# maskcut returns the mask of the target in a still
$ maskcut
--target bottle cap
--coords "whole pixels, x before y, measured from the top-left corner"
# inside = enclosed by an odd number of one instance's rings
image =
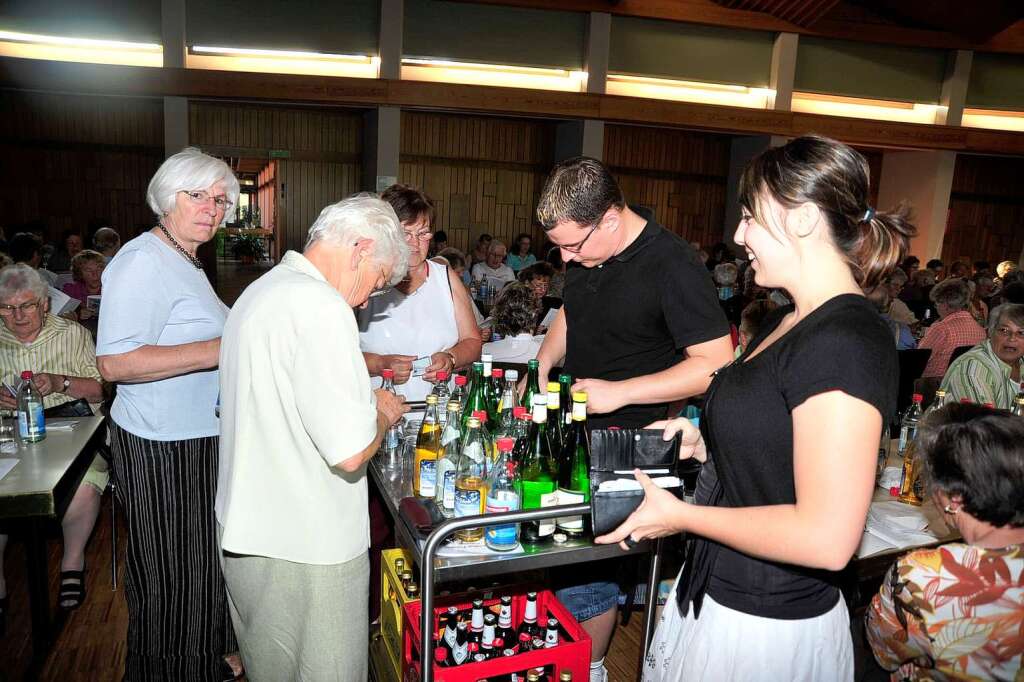
[[[549,381],[547,385],[547,390],[550,392],[558,392],[560,389],[560,384],[556,381]]]
[[[532,359],[527,361],[528,368],[538,368],[539,366],[539,360],[535,359]]]
[[[394,369],[386,368],[381,371],[382,378],[387,379],[394,379]]]
[[[461,408],[459,401],[455,400],[447,402],[447,410],[451,411],[452,410],[457,411]]]
[[[467,377],[462,374],[457,374],[454,379],[456,386],[465,386],[467,382]]]
[[[426,404],[431,405],[431,404],[436,405],[437,403],[437,396],[433,394],[430,394],[426,396],[425,400]]]
[[[21,379],[27,381],[32,379],[34,375],[32,371],[26,370],[21,373]]]
[[[468,428],[479,428],[481,424],[480,418],[475,417],[469,417],[466,424]]]
[[[504,376],[504,370],[500,368],[494,368],[492,371],[492,377],[499,379],[502,379]]]
[[[994,403],[990,402],[985,402],[983,406],[987,408],[995,409],[993,408],[995,407]]]
[[[525,406],[515,406],[513,409],[513,417],[517,419],[521,419],[525,415],[528,413]]]
[[[438,381],[447,381],[449,377],[449,373],[444,370],[439,370],[436,375]]]
[[[505,378],[510,381],[514,382],[518,381],[519,376],[517,370],[513,369],[510,369],[505,372]]]
[[[572,379],[571,375],[570,375],[566,373],[560,373],[558,377],[559,382],[567,381],[571,383]]]
[[[912,398],[913,402],[915,402],[919,403],[923,401],[923,395],[919,393],[913,393]]]
[[[508,453],[512,451],[514,447],[515,441],[513,438],[507,437],[504,437],[497,439],[497,446],[499,451]]]
[[[482,410],[477,410],[472,413],[472,417],[478,419],[482,423],[487,420],[487,415],[486,411]]]
[[[443,648],[434,648],[434,658],[437,663],[443,663],[447,657],[447,651]]]
[[[889,490],[889,494],[894,497],[898,497],[900,491],[898,486],[892,486]]]
[[[552,535],[553,541],[557,544],[561,544],[567,542],[568,537],[565,533],[557,532]]]
[[[582,391],[577,391],[572,393],[572,398],[574,402],[587,402],[587,393]]]

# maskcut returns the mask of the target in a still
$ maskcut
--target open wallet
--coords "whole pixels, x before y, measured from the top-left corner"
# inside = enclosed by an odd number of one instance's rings
[[[634,477],[634,469],[641,469],[660,487],[667,489],[682,500],[685,488],[677,470],[681,433],[668,442],[662,439],[662,429],[596,429],[590,433],[591,457],[590,475],[592,524],[595,537],[616,529],[644,500],[643,489]],[[690,466],[700,463],[688,462]]]

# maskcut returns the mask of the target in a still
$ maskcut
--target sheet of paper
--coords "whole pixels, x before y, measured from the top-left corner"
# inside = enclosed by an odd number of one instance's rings
[[[422,376],[425,372],[426,368],[431,364],[430,357],[417,357],[412,363],[412,370],[411,375],[415,377]]]
[[[50,307],[50,313],[60,316],[73,311],[79,307],[80,302],[57,289],[49,287]]]
[[[560,308],[552,308],[546,313],[539,326],[546,328],[550,328],[551,325],[559,312]]]
[[[19,460],[11,458],[0,458],[0,479],[2,479],[18,464]]]

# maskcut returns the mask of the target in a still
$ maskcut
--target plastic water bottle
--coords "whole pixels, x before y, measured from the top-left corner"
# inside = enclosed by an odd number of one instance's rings
[[[23,371],[21,375],[22,383],[18,393],[18,404],[17,415],[19,435],[22,440],[28,442],[37,442],[46,438],[46,431],[42,397],[32,380],[34,375],[31,371]]]
[[[919,422],[922,416],[922,409],[923,395],[915,393],[912,397],[912,403],[902,419],[900,433],[898,448],[898,454],[901,458],[905,457],[906,451],[909,445],[915,440]]]
[[[401,453],[403,434],[402,420],[400,420],[389,428],[381,445],[381,453],[387,456],[387,461],[390,466],[399,463]],[[398,394],[394,386],[394,372],[391,368],[382,370],[381,375],[383,379],[382,388],[396,395]]]

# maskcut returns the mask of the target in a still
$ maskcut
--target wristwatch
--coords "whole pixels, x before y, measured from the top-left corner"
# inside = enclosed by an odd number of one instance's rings
[[[455,355],[449,350],[445,350],[444,353],[450,357],[453,366],[451,371],[454,371],[458,366]]]
[[[62,385],[61,392],[66,394],[71,384],[71,381],[67,375],[64,375]]]

